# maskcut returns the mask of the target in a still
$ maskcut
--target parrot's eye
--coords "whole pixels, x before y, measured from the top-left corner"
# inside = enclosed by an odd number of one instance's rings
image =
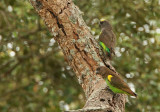
[[[100,71],[100,68],[95,69],[98,71]]]

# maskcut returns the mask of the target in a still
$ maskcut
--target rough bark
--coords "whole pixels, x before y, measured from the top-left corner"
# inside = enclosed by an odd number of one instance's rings
[[[30,0],[31,3],[35,9],[44,21],[46,24],[48,28],[53,35],[54,39],[57,41],[63,52],[65,57],[67,60],[69,64],[73,69],[76,74],[78,80],[84,91],[86,97],[86,101],[85,105],[82,109],[78,110],[74,110],[71,112],[123,112],[125,107],[125,95],[119,94],[114,95],[107,87],[106,89],[107,86],[105,82],[100,75],[96,75],[95,71],[98,66],[106,66],[116,72],[112,66],[110,65],[109,61],[104,62],[101,57],[101,50],[100,50],[98,45],[94,38],[91,34],[90,31],[82,18],[82,13],[77,6],[75,6],[73,2],[70,0]]]

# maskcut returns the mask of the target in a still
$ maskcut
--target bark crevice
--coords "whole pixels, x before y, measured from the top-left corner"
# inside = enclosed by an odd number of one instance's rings
[[[37,12],[42,18],[46,24],[46,25],[53,35],[55,40],[57,41],[63,52],[65,57],[69,64],[73,69],[76,74],[79,83],[82,87],[84,91],[86,97],[86,101],[85,105],[82,109],[70,111],[71,112],[123,112],[126,100],[125,102],[125,95],[120,94],[116,95],[115,95],[107,89],[106,88],[107,86],[105,82],[101,76],[96,74],[95,72],[98,66],[106,66],[118,74],[108,60],[104,60],[101,55],[100,52],[101,51],[97,43],[91,34],[90,31],[82,18],[82,13],[74,3],[70,0],[30,0],[31,3],[36,10]]]
[[[57,16],[51,11],[48,9],[47,9],[51,14],[54,18],[56,18],[57,23],[59,28],[61,29],[65,36],[66,36],[66,33],[64,29],[64,26],[61,24],[60,23]]]

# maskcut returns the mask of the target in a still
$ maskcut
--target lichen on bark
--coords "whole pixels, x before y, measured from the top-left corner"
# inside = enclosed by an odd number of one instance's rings
[[[76,74],[79,83],[82,87],[84,91],[86,98],[86,103],[83,109],[77,110],[78,112],[85,111],[89,112],[94,110],[96,112],[109,111],[118,112],[122,112],[124,111],[125,101],[125,95],[123,95],[119,94],[114,96],[112,92],[105,88],[107,87],[105,82],[100,75],[96,75],[95,71],[98,66],[106,65],[113,70],[114,70],[109,61],[105,63],[102,59],[100,54],[100,50],[97,43],[91,34],[90,31],[84,21],[82,17],[82,13],[76,5],[70,0],[30,0],[31,3],[37,12],[44,21],[46,25],[61,48],[66,58],[68,63],[73,69]]]

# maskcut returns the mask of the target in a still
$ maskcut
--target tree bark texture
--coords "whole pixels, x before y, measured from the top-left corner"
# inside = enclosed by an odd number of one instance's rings
[[[108,89],[106,84],[105,82],[100,75],[96,75],[95,71],[98,66],[106,66],[116,72],[112,66],[111,66],[109,61],[104,62],[101,57],[102,53],[99,47],[99,46],[90,32],[82,17],[82,13],[76,5],[70,0],[30,0],[31,3],[37,12],[39,14],[46,24],[48,28],[53,35],[54,38],[57,42],[61,48],[68,63],[73,69],[76,74],[78,80],[84,91],[86,97],[86,101],[85,105],[82,109],[76,110],[72,110],[72,112],[124,112],[126,99],[125,101],[125,95],[119,94],[113,95],[113,93]]]

